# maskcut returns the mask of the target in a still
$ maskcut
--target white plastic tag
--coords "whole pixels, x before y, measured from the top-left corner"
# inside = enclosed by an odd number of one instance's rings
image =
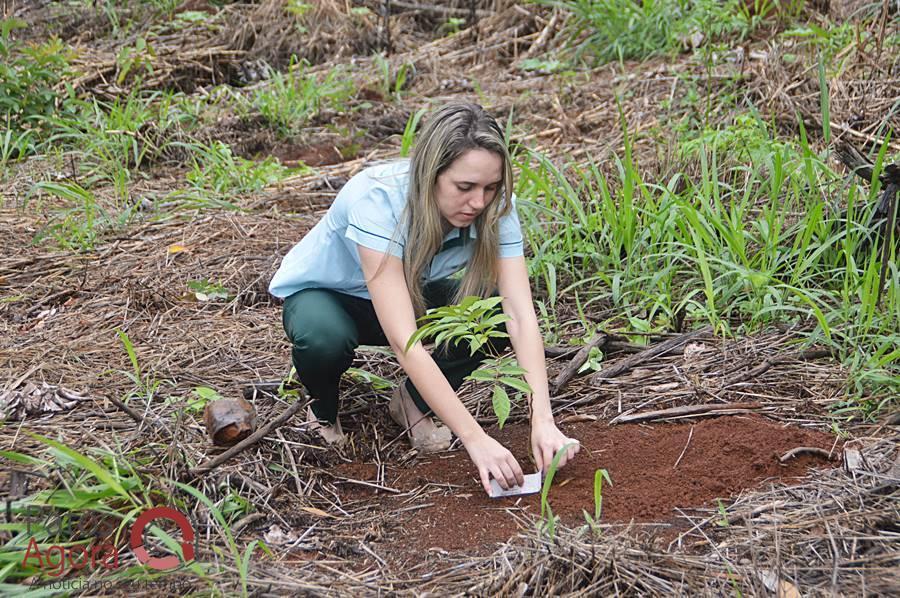
[[[491,492],[490,495],[493,498],[530,494],[540,492],[542,484],[541,472],[524,475],[524,484],[521,486],[515,486],[507,490],[503,490],[494,478],[490,479]]]

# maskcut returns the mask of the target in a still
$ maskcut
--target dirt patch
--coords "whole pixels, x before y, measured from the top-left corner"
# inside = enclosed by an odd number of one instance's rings
[[[690,514],[694,508],[716,508],[716,498],[726,500],[746,489],[757,488],[765,482],[785,481],[805,475],[811,467],[835,465],[822,457],[803,455],[781,464],[779,457],[799,446],[816,447],[831,451],[835,444],[833,435],[779,424],[758,415],[717,417],[692,423],[608,426],[605,422],[576,423],[563,428],[566,433],[580,440],[583,448],[574,462],[557,473],[549,498],[554,513],[568,526],[584,523],[583,510],[593,513],[593,475],[598,468],[607,468],[613,484],[604,484],[602,522],[661,522],[677,525],[678,509]],[[532,519],[540,514],[540,495],[494,500],[485,495],[464,449],[421,459],[408,467],[388,467],[382,484],[404,492],[418,491],[416,500],[386,496],[377,488],[358,485],[340,490],[349,499],[382,500],[386,509],[405,509],[402,526],[403,547],[391,544],[392,558],[425,554],[429,551],[465,550],[467,554],[492,551],[497,543],[509,540],[519,530],[514,511]],[[534,470],[528,458],[528,427],[512,426],[488,432],[513,451],[526,473]],[[340,475],[375,482],[376,469],[373,465],[345,464],[339,467]],[[409,509],[413,505],[429,505],[418,509]]]

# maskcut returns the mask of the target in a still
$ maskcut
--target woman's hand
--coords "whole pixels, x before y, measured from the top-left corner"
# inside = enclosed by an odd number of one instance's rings
[[[492,476],[504,490],[516,486],[524,485],[524,476],[521,468],[511,452],[487,434],[483,432],[474,438],[463,443],[472,461],[478,470],[483,487],[486,493],[490,494],[490,477]]]
[[[572,444],[561,457],[557,467],[561,467],[573,459],[580,449],[580,444],[578,440],[565,436],[556,426],[552,420],[538,421],[532,424],[531,439],[532,453],[539,471],[545,472],[550,465],[557,451],[567,444]]]

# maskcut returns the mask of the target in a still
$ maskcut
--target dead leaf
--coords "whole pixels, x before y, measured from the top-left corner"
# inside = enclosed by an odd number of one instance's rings
[[[168,254],[173,255],[188,250],[189,246],[182,245],[178,244],[173,244],[168,247]]]

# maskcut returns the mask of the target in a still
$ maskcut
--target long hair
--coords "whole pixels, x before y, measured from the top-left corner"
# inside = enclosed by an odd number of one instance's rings
[[[437,178],[458,158],[468,150],[481,148],[492,152],[502,158],[502,180],[494,197],[474,221],[477,238],[454,302],[459,303],[464,296],[473,295],[487,297],[496,287],[498,275],[497,260],[499,253],[499,220],[512,210],[511,196],[513,185],[511,162],[503,132],[495,119],[474,103],[453,103],[440,108],[427,121],[419,135],[411,155],[409,185],[406,206],[400,220],[407,232],[403,261],[404,274],[416,317],[423,315],[425,311],[422,282],[434,256],[440,249],[445,234],[435,191]]]

